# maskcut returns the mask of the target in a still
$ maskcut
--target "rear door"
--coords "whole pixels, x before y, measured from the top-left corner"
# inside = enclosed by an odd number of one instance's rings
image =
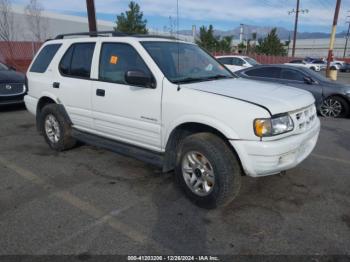
[[[73,124],[76,128],[92,130],[91,99],[91,90],[92,86],[90,77],[92,61],[96,43],[94,42],[85,42],[83,43],[74,43],[70,45],[60,61],[58,68],[59,72],[57,78],[52,80],[52,87],[58,90],[58,96],[65,108],[72,121]]]
[[[233,72],[239,71],[240,70],[246,67],[244,67],[245,62],[244,60],[238,57],[233,57],[232,60],[232,64]]]

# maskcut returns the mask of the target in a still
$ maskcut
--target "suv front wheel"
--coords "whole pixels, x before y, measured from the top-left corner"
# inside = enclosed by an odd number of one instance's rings
[[[50,104],[45,106],[42,110],[41,115],[41,125],[42,133],[44,136],[46,141],[53,150],[59,151],[63,151],[72,148],[76,145],[76,141],[71,135],[71,128],[69,123],[67,119],[63,115],[60,111],[58,105],[54,104]]]
[[[183,140],[180,146],[177,159],[177,163],[175,172],[177,181],[188,197],[198,205],[207,208],[214,208],[227,205],[238,195],[241,185],[241,169],[237,158],[224,141],[216,135],[209,133],[198,133],[187,137]]]

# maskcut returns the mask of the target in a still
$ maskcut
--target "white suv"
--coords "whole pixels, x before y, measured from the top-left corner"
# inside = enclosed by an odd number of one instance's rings
[[[58,151],[66,150],[75,146],[77,140],[99,146],[161,166],[164,172],[174,170],[178,182],[189,197],[201,206],[211,208],[230,203],[238,195],[242,175],[257,177],[276,174],[295,167],[311,153],[317,141],[320,128],[312,95],[306,91],[275,84],[257,82],[237,78],[211,56],[194,44],[154,37],[120,36],[83,37],[66,39],[62,36],[45,43],[34,60],[27,73],[29,91],[25,98],[26,107],[37,118],[37,126],[51,148]]]
[[[260,64],[255,60],[254,59],[247,56],[229,55],[225,55],[227,56],[217,56],[216,59],[227,67],[230,71],[235,72],[239,71],[240,70],[258,65]]]

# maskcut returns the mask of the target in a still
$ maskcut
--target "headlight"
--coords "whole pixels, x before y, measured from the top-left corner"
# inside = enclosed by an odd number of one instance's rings
[[[294,124],[291,118],[288,114],[284,114],[282,115],[274,116],[274,117],[266,119],[256,119],[254,122],[254,130],[255,134],[259,137],[264,137],[273,136],[285,133],[293,130],[294,128]]]

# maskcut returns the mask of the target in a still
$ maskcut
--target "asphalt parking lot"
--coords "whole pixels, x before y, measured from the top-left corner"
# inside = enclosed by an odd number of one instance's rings
[[[35,118],[25,111],[23,107],[1,108],[0,118],[0,254],[73,254],[88,257],[94,254],[121,254],[125,255],[156,254],[189,254],[193,255],[214,254],[218,255],[229,254],[297,254],[301,255],[350,254],[350,119],[322,119],[322,130],[317,147],[310,157],[299,166],[285,174],[256,179],[244,177],[240,196],[226,209],[204,210],[197,207],[187,200],[175,184],[172,174],[162,174],[158,169],[130,158],[124,157],[102,149],[84,145],[69,151],[58,153],[51,151],[42,137],[37,134],[35,127]],[[350,74],[341,77],[340,81],[350,82]]]

